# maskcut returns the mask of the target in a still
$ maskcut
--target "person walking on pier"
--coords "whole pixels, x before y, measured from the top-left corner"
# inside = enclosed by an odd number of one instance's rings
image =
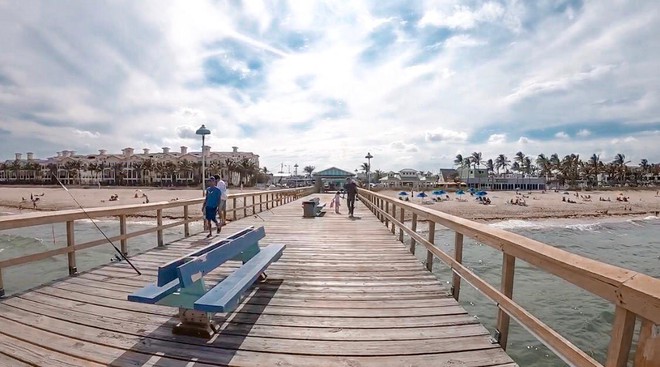
[[[353,219],[354,213],[355,204],[357,193],[357,185],[351,178],[347,178],[344,187],[347,194],[347,205],[349,213],[349,217]]]
[[[220,203],[221,197],[221,191],[216,185],[216,181],[214,177],[209,177],[209,185],[206,190],[206,194],[202,208],[205,218],[206,223],[207,221],[209,232],[206,238],[210,238],[212,235],[212,229],[211,222],[214,222],[216,225],[217,234],[221,232],[221,226],[218,221],[216,217]]]
[[[221,197],[220,202],[218,209],[219,214],[221,219],[221,226],[224,226],[226,223],[226,204],[228,197],[228,191],[226,182],[222,179],[220,175],[214,175],[215,179],[216,177],[217,184],[216,186],[220,189],[221,193]]]

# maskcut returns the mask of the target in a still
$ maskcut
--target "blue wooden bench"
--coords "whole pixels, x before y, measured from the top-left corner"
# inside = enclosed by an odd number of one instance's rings
[[[310,199],[302,202],[303,208],[303,217],[314,217],[322,215],[322,211],[325,207],[326,204],[320,204],[320,199],[317,197]],[[311,210],[306,209],[311,207]]]
[[[265,278],[265,269],[273,262],[278,260],[285,249],[285,245],[273,244],[263,248],[259,248],[258,241],[266,236],[264,228],[248,227],[226,238],[167,263],[159,267],[157,282],[146,286],[128,296],[129,301],[178,307],[180,322],[174,329],[173,333],[207,337],[211,337],[215,329],[212,320],[213,314],[219,312],[228,313],[236,309],[246,291],[261,277]],[[204,276],[229,260],[241,260],[244,264],[208,290],[204,281]]]

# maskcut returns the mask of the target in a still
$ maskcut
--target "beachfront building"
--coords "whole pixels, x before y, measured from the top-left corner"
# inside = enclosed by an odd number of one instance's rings
[[[312,175],[315,180],[315,183],[318,189],[323,188],[324,191],[333,191],[340,190],[343,186],[347,178],[353,178],[357,175],[345,170],[340,169],[336,167],[331,167],[322,171],[314,172]]]
[[[388,175],[379,180],[383,187],[391,189],[405,189],[422,190],[432,188],[437,186],[438,176],[408,168],[395,172],[389,172]]]
[[[140,153],[135,153],[133,148],[123,148],[121,154],[109,154],[105,149],[100,149],[98,154],[90,154],[82,155],[70,150],[63,150],[55,156],[44,159],[37,159],[30,151],[23,160],[21,153],[16,153],[15,159],[0,163],[0,183],[25,183],[46,184],[55,183],[54,176],[67,185],[75,184],[86,185],[126,185],[183,186],[201,183],[202,154],[206,163],[206,174],[219,174],[231,185],[237,186],[242,184],[251,185],[259,173],[259,156],[250,152],[239,152],[237,146],[230,152],[220,152],[212,151],[210,146],[205,146],[202,152],[189,152],[187,146],[181,146],[179,151],[171,152],[169,147],[163,147],[161,152],[152,152],[146,148]]]
[[[468,188],[498,190],[521,190],[525,191],[534,190],[546,190],[546,179],[543,177],[538,177],[529,175],[514,173],[510,173],[497,175],[489,174],[487,168],[461,167],[457,169],[459,179],[466,184]]]

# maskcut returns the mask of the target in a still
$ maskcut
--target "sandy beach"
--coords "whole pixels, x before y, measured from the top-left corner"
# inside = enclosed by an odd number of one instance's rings
[[[574,190],[565,195],[563,191],[531,192],[517,193],[510,191],[489,191],[490,205],[484,205],[468,194],[461,197],[465,200],[460,202],[454,193],[448,193],[450,199],[439,202],[433,201],[433,195],[423,199],[417,197],[409,198],[410,202],[469,219],[482,220],[548,218],[595,217],[654,214],[660,210],[660,196],[656,196],[656,190],[626,190],[622,191],[598,191],[580,192],[576,198]],[[129,188],[104,187],[100,189],[94,188],[69,188],[70,192],[83,207],[87,208],[144,203],[145,199],[141,194],[146,194],[151,202],[192,199],[201,197],[201,190],[197,189]],[[0,211],[7,214],[32,211],[34,207],[29,197],[39,198],[36,209],[48,211],[79,208],[70,196],[60,187],[0,187]],[[400,191],[380,191],[380,193],[397,198]],[[525,206],[511,204],[511,199],[525,200]],[[118,195],[118,201],[109,201],[111,195]],[[626,197],[628,201],[616,201],[617,197]],[[178,216],[176,212],[166,214]],[[244,189],[244,191],[252,191],[256,189]],[[562,199],[576,201],[570,203]],[[137,191],[139,198],[134,198]],[[230,192],[240,192],[236,189]],[[590,199],[584,197],[589,194]]]
[[[414,192],[415,197],[407,196],[410,202],[465,218],[477,220],[562,218],[583,217],[601,217],[627,215],[643,215],[648,214],[655,215],[660,209],[660,196],[656,196],[656,190],[591,191],[585,192],[579,192],[576,198],[576,191],[571,191],[567,194],[563,191],[556,192],[552,190],[544,193],[537,191],[530,192],[498,191],[489,192],[487,196],[491,200],[491,204],[487,205],[482,204],[468,193],[460,197],[464,201],[459,201],[459,196],[448,192],[449,198],[439,202],[434,201],[430,191],[426,192],[430,196],[423,199],[415,196],[420,192]],[[379,193],[389,196],[398,198],[400,190],[394,191],[387,190]],[[520,202],[524,200],[525,205],[519,205],[511,204],[511,200]],[[625,197],[628,201],[617,201],[617,197],[621,198]],[[568,199],[575,202],[569,204]]]

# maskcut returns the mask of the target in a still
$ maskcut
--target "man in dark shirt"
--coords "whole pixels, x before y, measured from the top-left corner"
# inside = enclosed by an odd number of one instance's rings
[[[355,182],[350,178],[346,178],[346,183],[344,186],[345,191],[346,189],[347,197],[347,204],[349,213],[349,217],[353,217],[354,210],[357,193],[357,186]]]

